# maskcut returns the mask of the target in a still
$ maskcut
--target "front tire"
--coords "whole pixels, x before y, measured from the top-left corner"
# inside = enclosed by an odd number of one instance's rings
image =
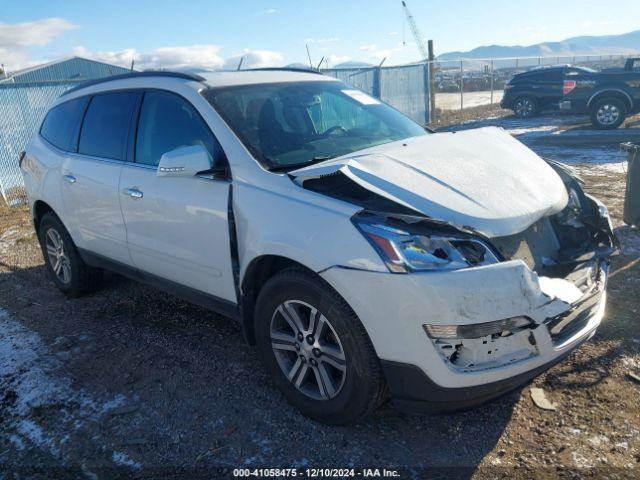
[[[46,267],[57,288],[69,297],[75,298],[94,290],[101,278],[101,271],[86,265],[81,258],[68,232],[58,217],[51,213],[47,213],[43,216],[38,229],[39,239],[45,262]]]
[[[261,290],[256,303],[255,325],[256,339],[261,357],[274,382],[288,401],[306,416],[324,423],[337,425],[355,422],[373,411],[386,398],[385,386],[377,355],[361,322],[345,301],[319,277],[300,269],[288,269],[277,274],[269,280]]]
[[[538,106],[536,100],[529,96],[523,96],[516,99],[513,104],[513,110],[515,115],[519,118],[530,118],[534,116],[538,113]]]
[[[618,128],[624,121],[627,115],[627,109],[623,101],[617,98],[611,97],[607,97],[596,101],[591,110],[591,122],[595,128],[605,130]]]

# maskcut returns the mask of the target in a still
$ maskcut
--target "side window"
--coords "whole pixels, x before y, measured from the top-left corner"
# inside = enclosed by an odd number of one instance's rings
[[[157,166],[163,154],[183,146],[202,145],[209,153],[212,159],[216,160],[222,158],[222,152],[221,148],[205,123],[193,106],[179,96],[168,92],[158,91],[150,91],[145,93],[140,113],[135,151],[135,162],[147,165]]]
[[[40,134],[51,144],[65,151],[76,152],[77,148],[79,128],[86,105],[88,101],[88,97],[81,97],[61,104],[50,110],[46,116],[41,127]]]
[[[79,153],[94,156],[126,161],[126,153],[130,122],[138,94],[131,92],[115,92],[95,95],[92,99],[87,109],[81,131],[79,145]]]
[[[558,82],[562,82],[562,81],[564,77],[564,71],[560,70],[554,70],[547,72],[547,74],[545,80],[550,81]]]

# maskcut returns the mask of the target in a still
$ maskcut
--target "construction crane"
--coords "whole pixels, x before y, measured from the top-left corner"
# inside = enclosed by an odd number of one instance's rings
[[[425,60],[429,58],[428,50],[425,44],[419,29],[405,1],[401,1],[402,5],[405,16],[408,23],[411,29],[414,39],[422,57]]]

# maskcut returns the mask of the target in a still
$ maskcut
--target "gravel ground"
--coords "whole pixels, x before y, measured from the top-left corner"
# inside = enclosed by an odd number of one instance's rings
[[[544,155],[574,164],[586,180],[588,190],[598,195],[610,207],[624,250],[613,262],[606,319],[595,337],[559,365],[533,381],[557,407],[556,411],[541,410],[532,403],[529,385],[476,410],[447,416],[409,416],[386,406],[358,425],[337,428],[320,425],[297,414],[274,388],[261,366],[255,350],[245,344],[236,325],[224,318],[118,276],[108,274],[100,291],[81,299],[67,300],[46,277],[41,255],[25,209],[0,209],[0,478],[217,478],[231,475],[216,468],[255,467],[398,467],[407,478],[458,477],[466,478],[549,477],[638,478],[640,472],[640,385],[628,373],[640,374],[640,331],[638,324],[640,289],[640,234],[621,224],[625,163],[615,141],[605,137],[585,141],[593,132],[583,128],[584,119],[569,117],[526,120],[500,118],[455,128],[496,124],[506,128]]]

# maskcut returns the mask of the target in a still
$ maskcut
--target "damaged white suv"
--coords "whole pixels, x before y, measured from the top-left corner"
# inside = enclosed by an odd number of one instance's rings
[[[131,74],[85,84],[64,94],[53,106],[20,161],[46,264],[56,285],[71,297],[94,289],[102,269],[109,269],[148,283],[237,319],[248,342],[257,344],[267,370],[286,398],[307,416],[332,424],[356,421],[390,396],[399,408],[414,411],[451,411],[484,402],[520,385],[556,363],[593,334],[604,315],[608,260],[616,247],[605,206],[583,192],[580,183],[565,167],[546,162],[501,129],[486,128],[455,133],[431,133],[389,106],[330,77],[308,72],[281,70],[256,70],[198,76],[167,72]]]

